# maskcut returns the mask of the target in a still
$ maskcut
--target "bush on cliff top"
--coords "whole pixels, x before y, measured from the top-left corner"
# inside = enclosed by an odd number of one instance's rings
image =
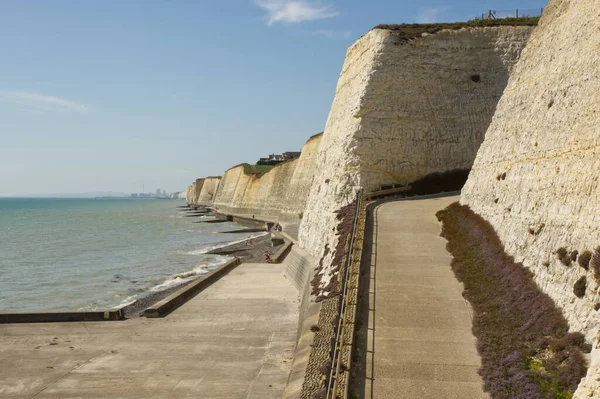
[[[588,351],[582,333],[568,333],[569,327],[564,317],[551,298],[542,292],[535,283],[531,272],[504,252],[503,245],[490,224],[466,207],[455,203],[436,215],[443,223],[443,232],[448,241],[448,249],[454,257],[451,266],[459,281],[464,283],[464,297],[471,303],[475,314],[473,320],[473,332],[477,339],[477,347],[482,359],[481,374],[484,380],[485,388],[493,398],[511,399],[526,398],[571,398],[579,382],[586,372],[586,366],[582,351]]]
[[[274,166],[275,165],[252,165],[245,163],[241,165],[244,169],[244,173],[248,175],[262,175],[266,173],[271,170]]]
[[[395,31],[401,38],[409,40],[420,37],[424,33],[434,34],[442,30],[457,30],[470,27],[485,27],[508,26],[537,26],[540,17],[534,17],[532,18],[512,18],[485,20],[472,20],[465,22],[446,23],[424,24],[381,24],[374,27],[374,29],[385,29]]]

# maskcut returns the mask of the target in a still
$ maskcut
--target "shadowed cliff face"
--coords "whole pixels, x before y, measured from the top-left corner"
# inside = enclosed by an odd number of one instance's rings
[[[463,190],[461,201],[490,222],[505,245],[505,250],[533,272],[537,283],[562,309],[572,329],[583,332],[590,341],[596,336],[600,323],[596,304],[600,302],[598,293],[599,283],[590,267],[584,267],[575,252],[593,251],[600,243],[600,114],[600,5],[597,0],[551,0],[512,75],[479,151],[469,178]],[[589,375],[574,397],[586,397],[594,389],[593,398],[600,394],[598,369],[600,356],[596,351]],[[568,253],[575,261],[567,260],[563,253]]]
[[[275,217],[283,215],[285,218],[298,221],[304,211],[309,190],[312,183],[314,174],[317,168],[316,157],[322,135],[317,135],[310,138],[304,146],[299,158],[275,166],[269,171],[263,174],[246,174],[243,165],[236,166],[225,172],[213,204],[221,211],[225,212],[264,215]]]
[[[205,178],[199,178],[198,180],[197,178],[193,189],[193,194],[192,192],[193,197],[191,201],[191,203],[196,204],[198,204],[199,198],[205,182]]]
[[[393,30],[375,29],[361,38],[348,50],[318,155],[318,169],[312,186],[300,232],[301,245],[315,257],[321,257],[326,244],[335,249],[337,239],[331,230],[336,211],[353,201],[359,188],[372,191],[383,185],[408,183],[433,173],[470,168],[507,82],[509,74],[533,28],[529,27],[496,27],[445,30],[409,41]]]

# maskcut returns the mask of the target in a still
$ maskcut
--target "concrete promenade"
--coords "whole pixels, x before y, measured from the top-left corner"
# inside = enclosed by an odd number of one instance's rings
[[[233,398],[281,398],[291,368],[298,323],[298,292],[282,275],[284,265],[264,264],[243,264],[165,318],[159,319],[135,319],[118,322],[88,322],[0,325],[0,397],[39,398]]]
[[[450,268],[451,257],[445,250],[446,241],[439,236],[441,228],[434,215],[437,211],[458,200],[457,196],[384,203],[375,209],[370,281],[369,332],[367,340],[367,359],[365,397],[377,399],[434,399],[454,398],[459,399],[486,398],[480,376],[476,373],[481,362],[475,347],[476,342],[471,332],[471,315],[468,305],[461,296],[462,286],[455,278]]]

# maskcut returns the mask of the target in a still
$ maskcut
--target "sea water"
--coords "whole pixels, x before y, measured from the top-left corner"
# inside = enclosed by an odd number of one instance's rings
[[[209,250],[248,238],[249,234],[236,233],[226,234],[220,232],[242,228],[234,223],[199,223],[204,217],[190,217],[180,207],[183,203],[177,200],[133,199],[0,199],[0,313],[100,310],[128,303],[151,292],[181,284],[222,264],[231,259],[225,256],[205,254]]]

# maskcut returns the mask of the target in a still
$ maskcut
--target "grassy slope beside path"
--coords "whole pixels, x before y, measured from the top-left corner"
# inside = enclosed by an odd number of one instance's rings
[[[471,304],[474,311],[473,332],[478,341],[477,346],[482,359],[482,367],[480,371],[485,383],[485,389],[494,398],[512,399],[523,398],[570,398],[587,369],[582,351],[590,351],[581,333],[568,333],[568,325],[565,319],[550,297],[541,291],[534,282],[532,273],[505,253],[501,242],[491,225],[467,207],[455,203],[437,214],[439,220],[443,222],[442,234],[448,240],[447,249],[453,256],[452,269],[465,288],[463,295]]]

